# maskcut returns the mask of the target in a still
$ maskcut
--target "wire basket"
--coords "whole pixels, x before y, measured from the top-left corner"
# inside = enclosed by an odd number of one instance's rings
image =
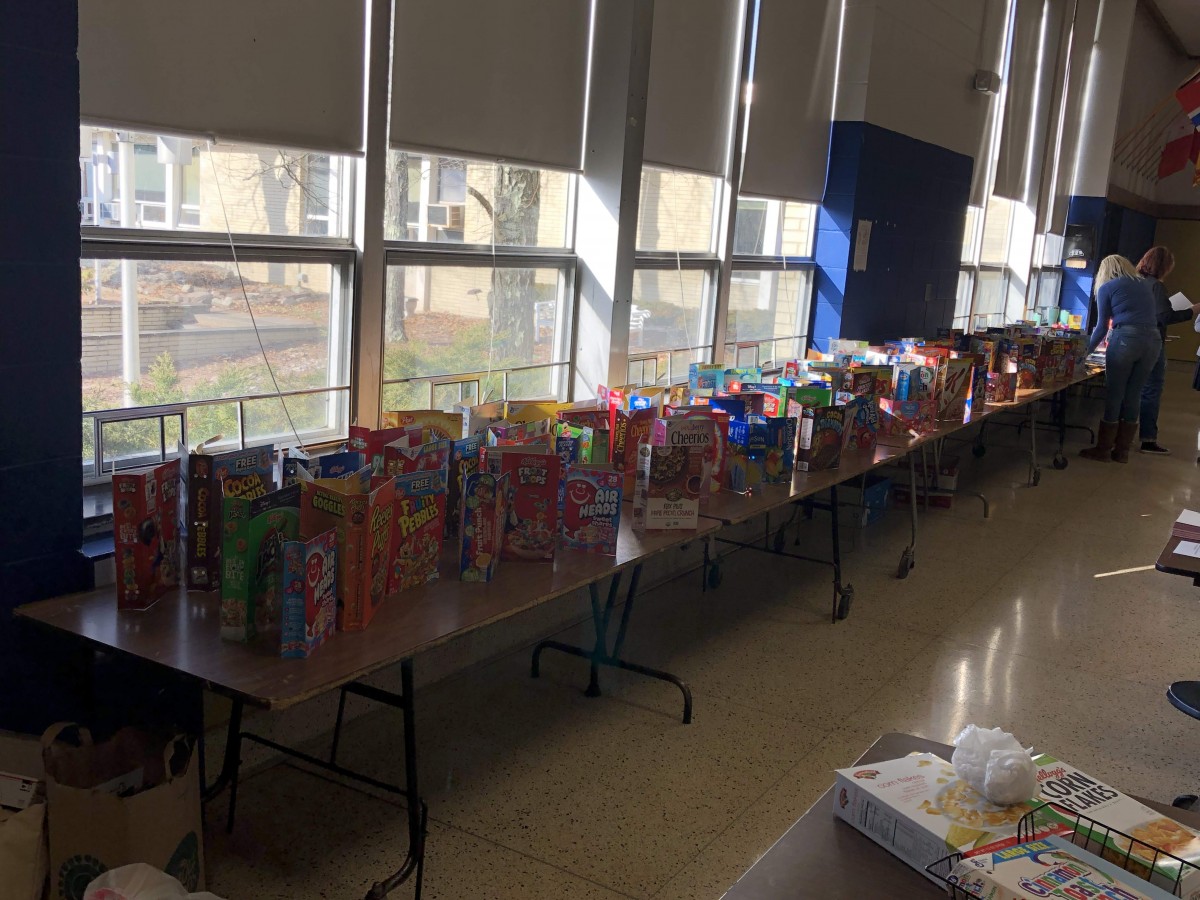
[[[1045,804],[1030,811],[1018,823],[1016,843],[1023,843],[1037,839],[1049,833],[1057,834],[1074,845],[1119,867],[1131,875],[1178,896],[1184,879],[1194,872],[1200,871],[1200,866],[1126,833],[1056,804]],[[945,885],[949,897],[970,900],[974,896],[957,884],[952,872],[965,854],[954,853],[940,859],[926,867],[926,872]],[[1052,808],[1054,815],[1048,813]]]

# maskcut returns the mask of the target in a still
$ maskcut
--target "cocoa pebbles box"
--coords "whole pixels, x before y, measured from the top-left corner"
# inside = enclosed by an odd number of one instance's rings
[[[637,467],[633,522],[635,530],[696,529],[701,506],[707,500],[712,469],[711,447],[715,440],[715,424],[710,418],[673,418],[656,420],[649,443],[643,440],[637,447]]]

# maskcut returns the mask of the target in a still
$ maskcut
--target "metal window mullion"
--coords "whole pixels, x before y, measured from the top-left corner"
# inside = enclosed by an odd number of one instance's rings
[[[234,254],[227,243],[218,245],[172,244],[145,241],[120,243],[85,240],[81,243],[80,259],[192,261],[233,262]],[[307,248],[274,248],[257,245],[235,245],[237,260],[242,263],[259,262],[346,265],[354,259],[354,251]]]
[[[231,234],[224,232],[204,232],[193,229],[179,231],[80,225],[81,241],[86,244],[107,245],[140,245],[166,248],[217,247],[229,247]],[[269,250],[331,252],[351,252],[355,249],[348,239],[305,235],[261,235],[234,233],[231,238],[238,247],[257,247]]]

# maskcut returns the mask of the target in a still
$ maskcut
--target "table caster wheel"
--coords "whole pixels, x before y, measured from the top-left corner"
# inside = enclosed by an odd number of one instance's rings
[[[987,450],[986,446],[982,445],[975,445],[972,449],[972,453],[974,457],[978,458],[982,458],[986,454]]]
[[[1188,810],[1196,810],[1200,805],[1200,797],[1193,794],[1184,794],[1176,797],[1172,802],[1172,807]]]
[[[719,587],[723,580],[723,574],[719,565],[714,564],[710,566],[707,578],[709,587],[715,589]]]
[[[897,577],[902,579],[907,578],[910,572],[915,566],[915,554],[911,547],[902,552],[897,572]]]
[[[1054,458],[1052,465],[1057,470],[1065,470],[1068,466],[1069,462],[1063,455],[1059,455]]]
[[[786,546],[786,537],[785,528],[781,528],[774,534],[773,544],[773,548],[776,553],[782,553]]]
[[[1031,484],[1036,487],[1040,484],[1041,474],[1041,469],[1039,468],[1034,470],[1032,477]]]
[[[854,591],[853,587],[848,585],[840,593],[840,598],[838,603],[836,616],[839,621],[844,620],[849,616],[854,596]]]

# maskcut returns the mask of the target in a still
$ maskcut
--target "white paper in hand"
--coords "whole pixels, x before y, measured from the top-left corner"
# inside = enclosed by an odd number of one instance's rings
[[[1182,311],[1190,309],[1192,305],[1191,301],[1181,292],[1177,292],[1168,299],[1174,311]]]

